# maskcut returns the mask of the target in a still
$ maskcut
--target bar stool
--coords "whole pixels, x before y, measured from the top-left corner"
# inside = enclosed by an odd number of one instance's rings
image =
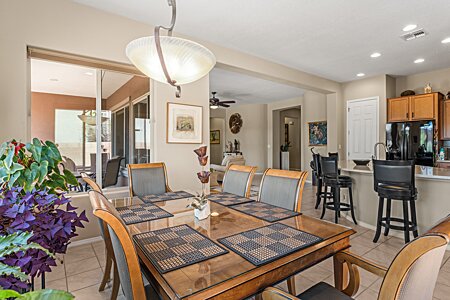
[[[339,175],[338,166],[338,160],[337,156],[333,156],[329,157],[320,157],[321,175],[322,175],[325,191],[325,196],[321,218],[322,219],[325,214],[326,209],[335,210],[335,223],[338,223],[338,219],[341,211],[350,211],[354,223],[357,224],[354,212],[353,200],[352,193],[352,178],[349,176]],[[340,189],[347,188],[349,193],[349,203],[345,203],[340,201]],[[328,187],[330,187],[332,191],[333,201],[327,202],[328,197],[329,195],[327,191]]]
[[[389,232],[389,229],[400,230],[404,231],[405,244],[410,241],[410,231],[412,231],[414,238],[418,236],[415,202],[417,198],[417,190],[415,186],[415,168],[414,161],[388,160],[373,160],[374,180],[374,190],[378,193],[379,201],[376,233],[373,242],[377,242],[381,233],[381,227],[385,227],[384,235],[387,236]],[[403,219],[391,217],[391,200],[399,200],[403,202]],[[387,199],[386,216],[383,218],[384,200]],[[403,226],[396,225],[392,225],[391,222],[403,223]],[[409,220],[408,203],[411,215],[411,221]]]
[[[313,160],[311,163],[311,167],[317,179],[317,187],[316,198],[315,209],[316,209],[320,206],[321,200],[326,198],[325,197],[327,196],[331,198],[333,197],[332,192],[328,192],[323,190],[323,180],[321,172],[320,160],[321,156],[317,153],[313,153]]]

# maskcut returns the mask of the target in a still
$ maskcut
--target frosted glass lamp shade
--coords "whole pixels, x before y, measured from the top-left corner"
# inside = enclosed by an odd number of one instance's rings
[[[169,74],[172,80],[175,80],[177,85],[181,85],[193,82],[201,78],[209,73],[216,63],[216,59],[214,55],[210,50],[199,44],[185,39],[169,36],[161,36],[160,39],[163,56]],[[129,60],[143,73],[153,79],[165,83],[167,83],[158,55],[154,36],[144,37],[134,40],[127,45],[126,50],[126,54]]]

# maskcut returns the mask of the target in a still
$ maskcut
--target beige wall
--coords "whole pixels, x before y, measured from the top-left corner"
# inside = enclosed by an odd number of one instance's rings
[[[55,141],[55,109],[80,110],[95,110],[95,98],[83,97],[64,95],[33,92],[31,95],[31,135],[42,140],[48,140]]]
[[[243,121],[243,125],[239,133],[234,134],[230,131],[229,126],[226,126],[226,136],[225,134],[226,141],[234,142],[236,138],[240,143],[240,149],[243,154],[246,161],[246,165],[257,166],[259,172],[263,171],[267,166],[267,138],[266,131],[267,109],[267,104],[249,104],[247,105],[237,105],[226,109],[226,123],[232,114],[237,113],[241,115]]]
[[[307,91],[304,95],[304,104],[302,107],[303,129],[302,136],[303,134],[303,147],[302,151],[303,161],[303,170],[308,171],[308,180],[311,180],[312,176],[312,171],[310,167],[310,163],[312,159],[312,154],[310,150],[312,146],[309,145],[309,127],[308,122],[323,121],[327,120],[327,99],[326,95],[317,92]],[[324,146],[314,146],[314,150],[322,155],[328,155],[328,145]],[[327,123],[327,128],[334,125]],[[328,138],[328,131],[327,133],[327,140]]]
[[[289,135],[290,146],[288,150],[289,154],[289,169],[301,169],[302,165],[301,158],[301,153],[302,141],[301,143],[303,125],[302,124],[301,115],[301,111],[299,107],[280,111],[280,118],[279,122],[280,126],[280,145],[285,145],[285,125],[287,122],[289,127],[288,133]],[[293,124],[288,124],[291,122]]]
[[[450,90],[450,68],[446,68],[429,72],[420,73],[408,76],[405,76],[396,78],[396,96],[400,96],[401,92],[408,90],[414,90],[418,94],[424,94],[424,88],[427,83],[430,83],[433,91],[443,93],[445,96]]]
[[[211,117],[210,120],[210,131],[217,130],[221,131],[220,132],[220,143],[218,144],[210,144],[210,163],[220,165],[222,161],[225,144],[225,130],[226,132],[225,118],[215,118]]]
[[[193,83],[187,85],[183,85],[182,89],[181,98],[175,98],[175,88],[169,85],[151,80],[151,99],[152,107],[151,112],[151,117],[154,128],[152,161],[161,161],[166,163],[170,187],[174,190],[179,190],[184,189],[199,192],[201,191],[201,184],[198,179],[196,173],[201,170],[197,157],[193,150],[199,147],[200,144],[167,144],[166,142],[167,103],[171,102],[201,106],[203,111],[202,144],[209,146],[209,76],[206,76],[201,79]],[[206,169],[210,168],[208,163]]]

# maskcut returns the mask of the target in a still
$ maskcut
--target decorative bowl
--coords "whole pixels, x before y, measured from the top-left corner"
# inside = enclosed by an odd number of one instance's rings
[[[354,163],[358,166],[363,166],[367,165],[370,161],[371,160],[353,160]]]

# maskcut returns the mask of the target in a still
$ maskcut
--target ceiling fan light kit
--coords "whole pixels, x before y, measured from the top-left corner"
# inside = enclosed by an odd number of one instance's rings
[[[210,101],[210,108],[212,109],[216,109],[220,107],[224,107],[227,108],[231,106],[229,104],[237,103],[233,100],[224,101],[220,101],[220,99],[216,97],[217,92],[212,92],[212,96],[209,101]]]
[[[168,0],[168,4],[172,7],[172,16],[171,23],[168,27],[162,26],[156,26],[154,30],[154,36],[142,37],[132,41],[126,46],[126,54],[129,60],[142,72],[149,77],[157,81],[169,84],[177,88],[176,97],[179,98],[181,94],[181,85],[196,81],[208,74],[216,63],[216,59],[213,53],[205,47],[193,41],[172,36],[173,29],[175,25],[176,17],[176,0]],[[160,36],[160,29],[168,30],[168,36]]]

